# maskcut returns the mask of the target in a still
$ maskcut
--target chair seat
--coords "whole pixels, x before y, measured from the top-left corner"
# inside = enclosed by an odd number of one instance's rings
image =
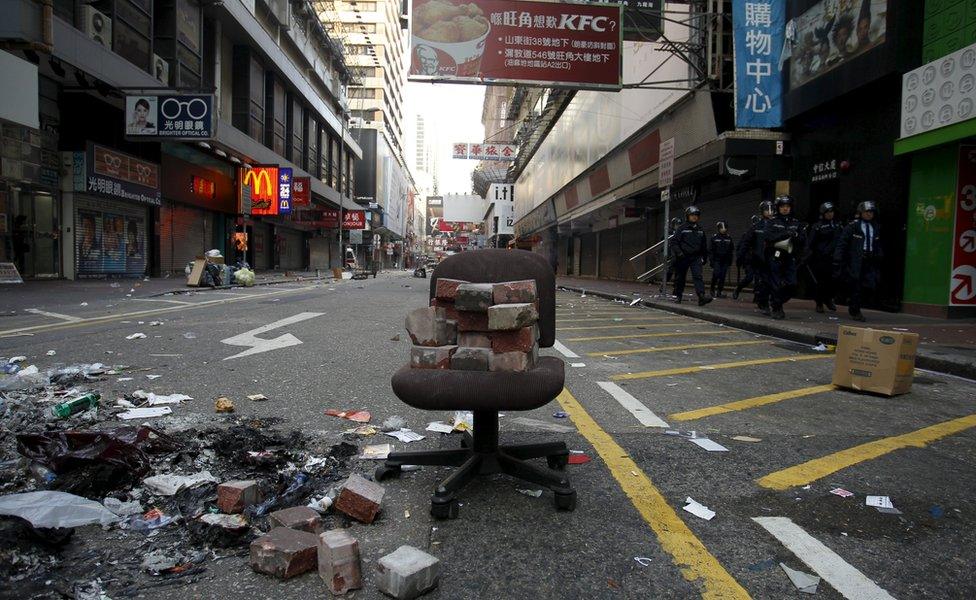
[[[415,408],[426,410],[485,410],[494,411],[517,410],[530,410],[543,406],[553,400],[562,391],[564,383],[564,362],[557,357],[540,357],[533,369],[523,372],[493,372],[425,369],[414,369],[406,366],[398,370],[392,378],[393,391],[401,401]]]

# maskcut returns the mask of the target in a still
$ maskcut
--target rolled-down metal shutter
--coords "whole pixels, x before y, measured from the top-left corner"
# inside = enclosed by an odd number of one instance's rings
[[[585,234],[580,236],[580,253],[579,274],[582,276],[588,276],[592,277],[596,276],[597,260],[597,233]]]
[[[108,275],[141,276],[146,272],[147,252],[147,207],[111,200],[78,195],[75,199],[74,225],[75,229],[75,268],[79,278]]]
[[[709,240],[716,232],[716,222],[725,220],[734,244],[737,246],[743,233],[751,227],[751,217],[758,213],[758,206],[761,199],[761,192],[758,188],[726,197],[714,201],[705,202],[701,206],[703,216],[702,225],[706,232]],[[728,285],[737,283],[737,270],[734,260],[726,279]],[[704,276],[706,287],[711,283],[711,267],[706,264]],[[745,276],[741,271],[738,276]]]
[[[619,279],[621,255],[620,251],[621,229],[617,227],[610,229],[602,230],[599,235],[599,243],[600,247],[599,260],[600,264],[599,277],[602,279]]]
[[[187,264],[211,249],[213,236],[213,214],[190,206],[165,201],[160,211],[160,259],[162,272],[182,272]]]
[[[279,247],[279,268],[284,269],[300,269],[303,267],[304,247],[304,241],[302,232],[278,227],[275,232],[280,236]]]
[[[619,278],[627,280],[633,280],[646,270],[644,266],[646,261],[643,257],[633,261],[628,260],[648,247],[647,238],[647,221],[641,221],[621,226],[621,257],[619,273]]]
[[[253,257],[254,263],[253,268],[259,270],[267,270],[271,268],[271,253],[273,246],[273,241],[271,237],[270,224],[259,222],[255,222],[252,228],[253,244]]]

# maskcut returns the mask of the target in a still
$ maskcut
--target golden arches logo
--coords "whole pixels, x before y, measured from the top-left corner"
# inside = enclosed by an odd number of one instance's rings
[[[259,168],[247,170],[242,181],[245,186],[251,186],[254,194],[259,197],[268,196],[272,195],[274,190],[270,168]]]

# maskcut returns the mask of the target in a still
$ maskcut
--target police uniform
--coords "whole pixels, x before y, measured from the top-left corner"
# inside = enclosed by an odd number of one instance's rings
[[[713,272],[710,287],[711,296],[721,298],[725,297],[724,290],[728,269],[732,264],[734,253],[734,243],[732,239],[725,231],[725,223],[719,222],[719,232],[713,235],[710,241],[708,255]]]
[[[814,296],[817,312],[823,312],[825,306],[832,311],[837,309],[834,303],[835,285],[833,270],[834,253],[842,227],[835,218],[828,219],[824,216],[835,211],[833,203],[825,202],[820,207],[821,219],[810,227],[808,234],[807,245],[804,259],[815,279],[814,286]]]
[[[677,298],[676,302],[681,302],[688,270],[691,270],[694,285],[699,301],[699,305],[707,304],[712,299],[705,297],[704,283],[702,273],[702,267],[706,260],[708,255],[706,234],[696,222],[686,221],[676,230],[672,239],[672,246],[675,259],[674,276],[674,293]],[[686,211],[686,219],[693,214],[701,214],[696,207],[689,207]]]
[[[834,274],[838,280],[845,283],[850,297],[848,308],[849,314],[856,320],[861,321],[865,320],[861,312],[863,301],[875,292],[880,282],[880,267],[883,256],[883,251],[879,225],[876,219],[877,209],[873,202],[862,202],[858,208],[858,218],[844,228],[839,237],[833,258]],[[869,221],[861,218],[862,212],[872,212],[876,217]]]
[[[776,214],[764,225],[764,271],[765,283],[768,287],[771,314],[776,320],[785,318],[783,308],[792,296],[797,282],[797,266],[795,255],[802,247],[804,240],[804,225],[790,214],[784,215],[779,213],[780,207],[786,205],[792,207],[792,199],[787,196],[782,196],[776,199]]]

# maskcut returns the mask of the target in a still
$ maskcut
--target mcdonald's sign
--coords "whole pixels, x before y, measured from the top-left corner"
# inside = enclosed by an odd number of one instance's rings
[[[238,177],[239,185],[239,203],[242,209],[248,205],[247,200],[250,199],[250,215],[277,215],[279,211],[279,168],[275,165],[252,166],[250,169],[240,168]]]

